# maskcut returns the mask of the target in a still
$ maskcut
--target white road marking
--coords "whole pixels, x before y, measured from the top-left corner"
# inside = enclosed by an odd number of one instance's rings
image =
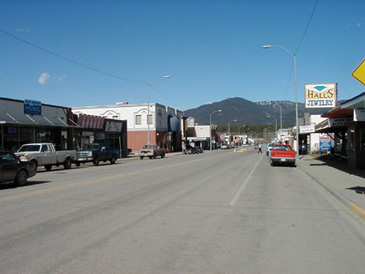
[[[255,171],[262,158],[262,156],[261,156],[250,173],[247,177],[246,179],[239,189],[230,203],[231,206],[235,206],[235,205],[237,202],[245,187],[250,179],[252,175]]]

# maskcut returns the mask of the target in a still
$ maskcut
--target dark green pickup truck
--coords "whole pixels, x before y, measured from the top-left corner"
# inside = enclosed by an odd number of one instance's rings
[[[92,144],[88,144],[84,145],[83,149],[79,151],[77,151],[76,165],[78,166],[82,163],[91,162],[95,165],[99,165],[100,161],[107,162],[105,161],[110,161],[110,164],[114,164],[118,158],[120,153],[116,150],[111,150],[107,148],[104,144],[100,143],[90,143]]]

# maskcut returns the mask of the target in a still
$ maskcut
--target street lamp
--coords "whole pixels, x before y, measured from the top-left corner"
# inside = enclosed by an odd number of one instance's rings
[[[169,78],[172,76],[168,75],[166,75],[158,77],[148,84],[147,83],[148,88],[147,101],[147,126],[148,128],[147,141],[148,146],[150,143],[150,89],[153,83],[159,79],[164,78]]]
[[[240,130],[241,126],[243,128],[246,126],[244,125],[240,126],[238,128],[238,134],[241,134]]]
[[[279,105],[280,109],[280,135],[282,132],[282,107],[283,106]]]
[[[262,46],[263,49],[267,49],[273,47],[279,48],[283,50],[289,54],[293,58],[294,74],[295,90],[296,110],[296,154],[296,159],[299,160],[299,132],[298,113],[298,97],[297,78],[297,67],[296,63],[297,63],[296,59],[296,55],[292,53],[287,49],[281,46],[275,45],[266,45]]]
[[[277,133],[277,118],[276,118],[272,116],[267,115],[267,118],[271,118],[275,119],[275,130]]]
[[[230,126],[231,122],[235,122],[238,120],[235,119],[231,121],[228,123],[228,134],[230,137]]]
[[[218,109],[220,110],[216,110],[210,113],[210,150],[212,150],[212,138],[211,134],[212,136],[211,122],[211,118],[214,113],[218,112],[222,112],[222,110]]]

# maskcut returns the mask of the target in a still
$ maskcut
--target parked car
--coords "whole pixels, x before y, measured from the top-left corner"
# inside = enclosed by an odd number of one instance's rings
[[[93,162],[94,165],[99,165],[100,161],[107,162],[105,161],[110,161],[110,164],[115,164],[115,163],[119,156],[119,152],[116,150],[112,150],[105,146],[104,144],[100,143],[93,143],[89,144],[85,144],[81,151],[77,151],[76,165],[78,166],[82,163]]]
[[[76,150],[69,150],[57,151],[52,143],[31,143],[29,144],[25,144],[20,147],[16,154],[21,161],[29,161],[34,163],[34,167],[36,168],[39,166],[44,166],[46,170],[50,171],[53,165],[58,166],[63,165],[65,169],[69,169],[76,158]]]
[[[271,152],[272,146],[273,148],[274,143],[269,143],[268,142],[267,147],[266,155],[269,156]]]
[[[166,157],[165,156],[165,150],[164,148],[160,148],[158,145],[154,144],[147,144],[149,145],[144,145],[144,146],[138,153],[141,160],[143,160],[144,157],[149,157],[150,159],[155,158],[159,156],[162,158]]]
[[[196,147],[190,147],[187,149],[187,153],[190,154],[197,154],[202,153],[204,152],[202,147],[198,146],[194,146]]]
[[[27,184],[27,179],[36,175],[36,170],[33,162],[22,162],[13,152],[5,151],[0,151],[0,183],[10,182],[14,182],[16,186],[21,186]]]
[[[228,144],[222,144],[220,148],[223,149],[228,149]]]
[[[295,166],[296,157],[296,153],[292,148],[290,145],[284,144],[277,144],[272,147],[271,152],[269,157],[269,161],[271,165],[272,166],[278,164],[287,164],[293,166]]]

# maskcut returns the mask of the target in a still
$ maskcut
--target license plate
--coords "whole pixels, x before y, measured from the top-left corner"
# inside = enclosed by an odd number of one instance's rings
[[[83,161],[88,160],[85,158],[79,158],[76,160]]]
[[[285,162],[287,160],[285,159],[281,159],[282,162]]]

